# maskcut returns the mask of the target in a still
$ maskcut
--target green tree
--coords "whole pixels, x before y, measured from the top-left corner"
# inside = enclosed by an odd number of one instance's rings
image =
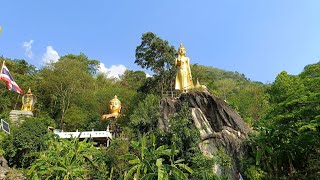
[[[176,56],[176,51],[174,47],[170,46],[168,42],[156,36],[157,35],[151,32],[147,32],[142,35],[142,41],[140,45],[136,47],[136,58],[135,63],[139,65],[143,68],[151,69],[153,71],[157,74],[159,74],[164,71],[166,70],[170,70],[174,64],[175,54]]]
[[[172,90],[174,84],[175,72],[174,63],[175,57],[177,53],[174,47],[169,45],[168,41],[163,40],[151,32],[143,33],[141,40],[141,45],[137,46],[135,56],[136,58],[135,63],[139,65],[143,68],[149,69],[153,71],[156,77],[157,76],[161,78],[154,78],[153,81],[157,80],[157,83],[154,83],[155,87],[154,88],[162,91],[167,90]]]
[[[146,79],[146,74],[142,71],[138,71],[126,70],[122,76],[120,78],[120,84],[130,89],[136,90],[141,87]]]
[[[143,101],[139,102],[138,106],[136,107],[130,117],[131,122],[130,123],[134,130],[135,129],[137,133],[142,134],[149,132],[155,131],[157,128],[157,122],[160,116],[159,108],[160,98],[157,96],[150,94],[151,95],[147,95],[147,96]]]
[[[70,107],[75,106],[82,107],[83,111],[90,113],[90,109],[91,110],[97,107],[93,100],[95,100],[94,95],[93,89],[95,81],[90,73],[93,71],[90,64],[87,64],[92,61],[87,59],[81,54],[78,56],[72,55],[68,55],[60,58],[58,62],[50,64],[41,70],[40,74],[41,78],[38,87],[42,89],[40,99],[43,102],[47,102],[44,105],[49,111],[53,118],[59,120],[61,129],[65,121],[65,116]]]
[[[65,130],[68,131],[82,130],[82,127],[84,123],[85,125],[87,118],[88,120],[88,115],[87,113],[82,110],[84,109],[74,106],[76,107],[70,107],[68,111],[66,112],[65,116],[65,120],[66,126]],[[85,130],[84,128],[83,130]]]
[[[299,177],[306,178],[311,178],[318,177],[320,173],[320,169],[316,166],[320,161],[319,157],[320,137],[320,118],[319,114],[320,110],[320,77],[319,64],[308,65],[301,74],[296,76],[287,74],[286,72],[281,72],[277,77],[270,90],[270,99],[272,106],[266,116],[257,126],[259,133],[251,138],[250,142],[252,150],[252,156],[255,160],[255,164],[257,165],[270,176],[274,177],[293,178]]]
[[[267,94],[268,86],[254,83],[250,84],[240,85],[243,87],[238,89],[240,90],[232,95],[231,95],[230,99],[228,99],[229,104],[237,111],[238,111],[245,121],[247,123],[251,125],[262,118],[265,115],[269,108],[269,103],[268,101],[269,95]]]

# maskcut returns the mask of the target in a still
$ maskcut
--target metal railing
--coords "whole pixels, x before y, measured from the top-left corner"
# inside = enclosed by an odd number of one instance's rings
[[[106,142],[106,146],[108,147],[109,146],[112,139],[112,134],[109,130],[109,126],[106,131],[93,131],[95,130],[89,131],[78,132],[80,131],[76,130],[76,132],[64,132],[60,130],[57,129],[53,130],[53,133],[57,134],[60,138],[68,139],[73,138],[78,138],[83,139],[87,138],[95,140],[95,139],[101,141]]]
[[[179,97],[179,91],[174,90],[172,91],[162,91],[162,98],[166,98],[167,97],[171,98],[175,98]]]

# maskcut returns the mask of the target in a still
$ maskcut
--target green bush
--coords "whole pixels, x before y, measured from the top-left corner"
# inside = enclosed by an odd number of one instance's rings
[[[160,116],[159,107],[160,100],[159,97],[154,95],[150,94],[141,102],[139,103],[137,108],[134,110],[130,117],[131,122],[130,123],[133,128],[137,133],[141,134],[154,131],[157,129],[157,122]]]
[[[35,160],[27,171],[27,177],[31,179],[99,179],[108,177],[108,172],[105,164],[101,158],[101,150],[94,147],[92,142],[83,141],[79,141],[78,137],[70,140],[64,139],[60,139],[56,137],[51,139],[47,141],[48,149],[40,152],[37,160]]]
[[[244,175],[249,179],[254,180],[260,180],[265,177],[266,172],[262,171],[259,167],[255,166],[251,166],[245,171]]]
[[[34,161],[35,157],[35,153],[42,150],[46,148],[45,142],[48,137],[47,135],[48,131],[48,126],[52,126],[54,123],[52,119],[48,118],[30,118],[23,122],[20,127],[13,126],[11,129],[11,133],[3,140],[2,147],[5,153],[5,157],[8,161],[9,166],[15,165],[18,167],[27,167]]]

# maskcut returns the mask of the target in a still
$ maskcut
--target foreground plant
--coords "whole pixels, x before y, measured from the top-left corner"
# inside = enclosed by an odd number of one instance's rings
[[[185,160],[182,159],[174,160],[175,154],[179,151],[175,150],[174,144],[170,149],[165,146],[156,147],[155,140],[156,139],[154,135],[151,135],[149,140],[146,135],[142,135],[141,142],[133,141],[131,146],[137,151],[138,155],[133,153],[121,156],[120,158],[127,160],[131,166],[127,172],[124,178],[126,180],[132,178],[137,179],[159,179],[164,180],[169,179],[188,179],[188,175],[193,173],[192,169],[185,164],[181,163]]]
[[[39,157],[30,167],[27,171],[27,177],[31,179],[62,179],[66,180],[71,179],[85,179],[85,177],[91,178],[94,174],[103,174],[107,177],[107,172],[103,170],[104,164],[98,166],[97,158],[101,152],[95,147],[94,147],[92,142],[80,141],[76,138],[69,140],[55,138],[48,141],[49,146],[47,150],[40,152]]]

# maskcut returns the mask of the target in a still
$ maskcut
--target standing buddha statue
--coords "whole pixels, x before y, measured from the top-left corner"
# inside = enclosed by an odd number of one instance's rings
[[[189,88],[190,89],[194,87],[193,86],[191,71],[190,68],[189,59],[190,58],[186,57],[186,50],[181,43],[179,48],[178,51],[178,56],[175,60],[175,64],[177,68],[177,73],[176,77],[175,88],[176,90],[180,90],[183,92],[187,92]]]

